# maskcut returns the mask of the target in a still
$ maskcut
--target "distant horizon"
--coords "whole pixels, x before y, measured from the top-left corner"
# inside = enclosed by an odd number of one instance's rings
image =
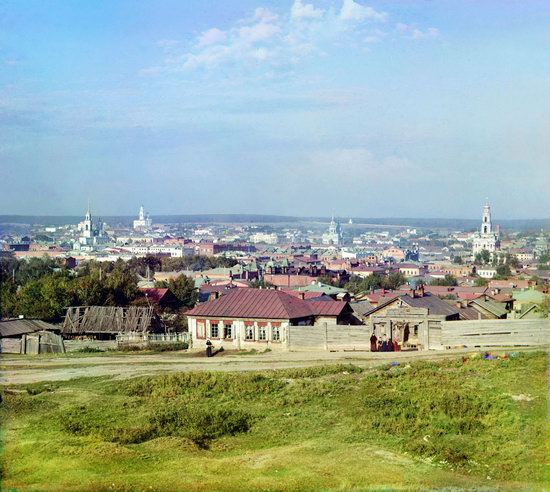
[[[183,213],[155,214],[151,213],[150,216],[155,224],[155,218],[197,218],[212,219],[216,218],[225,219],[233,218],[241,222],[246,222],[245,218],[259,219],[277,219],[277,222],[283,222],[285,218],[294,221],[323,221],[330,222],[332,217],[345,225],[351,219],[353,224],[368,224],[370,220],[375,221],[414,221],[481,222],[481,217],[424,217],[402,216],[372,216],[368,217],[331,215],[295,215],[251,213]],[[53,219],[81,219],[86,214],[8,214],[2,213],[0,217],[0,223],[7,223],[8,219],[38,219],[42,220]],[[550,221],[550,217],[510,218],[497,218],[493,216],[493,224],[501,223],[540,222]],[[129,220],[137,218],[137,214],[97,214],[92,211],[92,217],[104,219],[122,219]]]

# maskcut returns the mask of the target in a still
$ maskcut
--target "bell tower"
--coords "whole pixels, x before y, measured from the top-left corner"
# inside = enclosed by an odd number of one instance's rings
[[[490,206],[487,200],[483,210],[481,229],[481,233],[484,234],[491,234],[492,232],[491,214],[490,207]]]

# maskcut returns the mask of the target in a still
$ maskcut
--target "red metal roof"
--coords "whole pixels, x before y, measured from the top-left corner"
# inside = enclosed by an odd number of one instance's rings
[[[280,291],[269,289],[261,289],[241,288],[232,290],[219,298],[200,305],[187,312],[187,316],[195,316],[241,318],[285,319],[292,319],[308,317],[314,315],[307,302]]]
[[[167,288],[140,288],[139,290],[144,293],[147,297],[147,298],[153,302],[160,302],[169,291],[169,289]]]
[[[339,316],[348,304],[347,302],[337,301],[307,301],[314,315],[319,316]]]

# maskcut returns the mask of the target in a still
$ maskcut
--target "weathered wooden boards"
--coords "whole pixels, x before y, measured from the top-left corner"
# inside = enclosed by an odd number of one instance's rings
[[[153,315],[153,308],[132,306],[128,307],[100,306],[80,306],[68,308],[64,321],[62,331],[65,334],[108,333],[114,334],[118,333],[139,332],[144,332],[149,329]]]

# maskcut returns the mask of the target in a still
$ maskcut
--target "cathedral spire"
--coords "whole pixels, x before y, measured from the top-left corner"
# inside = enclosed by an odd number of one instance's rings
[[[86,215],[86,219],[87,221],[91,220],[90,200],[88,197],[87,210]]]

